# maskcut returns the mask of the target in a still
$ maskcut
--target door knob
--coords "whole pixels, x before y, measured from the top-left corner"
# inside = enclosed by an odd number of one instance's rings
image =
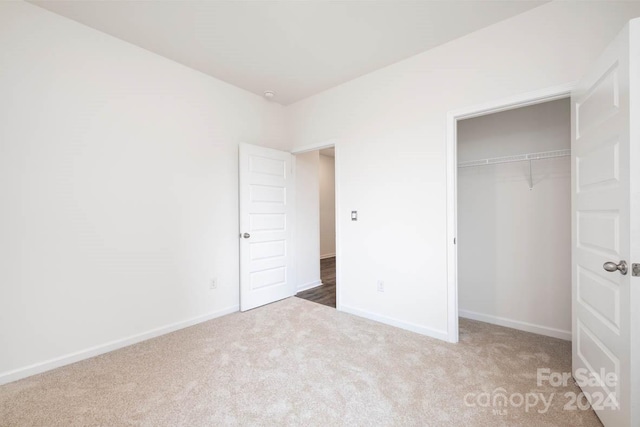
[[[605,271],[612,272],[619,271],[622,275],[626,275],[628,271],[627,265],[626,261],[622,260],[619,264],[617,264],[613,262],[607,262],[603,264],[603,267]]]
[[[250,238],[250,234],[248,233],[244,233],[242,237],[246,239]]]

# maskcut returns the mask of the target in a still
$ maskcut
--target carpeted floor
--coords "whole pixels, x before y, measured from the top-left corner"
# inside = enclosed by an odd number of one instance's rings
[[[573,385],[563,388],[536,385],[536,369],[540,367],[563,373],[570,370],[570,343],[559,340],[461,319],[461,343],[450,344],[339,312],[334,309],[297,298],[291,298],[245,313],[236,313],[104,355],[0,387],[0,426],[140,425],[151,426],[296,425],[519,426],[599,426],[599,421],[591,410],[563,410],[565,392],[579,392]],[[541,414],[543,403],[526,411],[517,397],[510,406],[486,407],[482,393],[493,393],[500,388],[509,396],[533,392],[542,393],[548,398],[555,393],[550,410]]]

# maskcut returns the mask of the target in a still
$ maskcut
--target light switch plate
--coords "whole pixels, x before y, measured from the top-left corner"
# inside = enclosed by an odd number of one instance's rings
[[[357,211],[351,211],[351,220],[353,221],[357,221],[358,219],[358,215]]]

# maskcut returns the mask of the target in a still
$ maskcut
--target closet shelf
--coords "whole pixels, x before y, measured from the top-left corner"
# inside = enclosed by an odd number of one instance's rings
[[[562,150],[549,151],[519,155],[499,157],[459,162],[457,167],[462,168],[489,165],[506,163],[526,161],[545,159],[569,156],[571,155],[571,149],[566,149]]]
[[[564,150],[549,151],[519,155],[499,157],[476,160],[462,162],[458,163],[458,167],[462,168],[489,165],[526,161],[529,161],[529,174],[528,178],[529,184],[529,190],[533,190],[533,180],[532,161],[535,160],[548,159],[552,158],[570,156],[572,151],[569,148]]]

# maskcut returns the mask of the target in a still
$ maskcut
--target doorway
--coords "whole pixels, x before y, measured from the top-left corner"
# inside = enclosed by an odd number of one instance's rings
[[[553,101],[570,97],[575,84],[571,83],[534,92],[526,93],[505,99],[452,111],[447,115],[447,213],[447,291],[448,341],[454,343],[459,342],[458,257],[457,235],[458,231],[457,180],[458,176],[457,139],[458,122],[463,120]]]
[[[571,341],[571,107],[569,97],[556,100],[457,121],[457,187],[458,305],[460,318],[485,322]]]
[[[297,217],[303,220],[297,224],[297,237],[299,262],[298,267],[299,282],[297,297],[327,306],[337,308],[336,265],[336,235],[335,146],[318,149],[296,155],[297,189]]]

